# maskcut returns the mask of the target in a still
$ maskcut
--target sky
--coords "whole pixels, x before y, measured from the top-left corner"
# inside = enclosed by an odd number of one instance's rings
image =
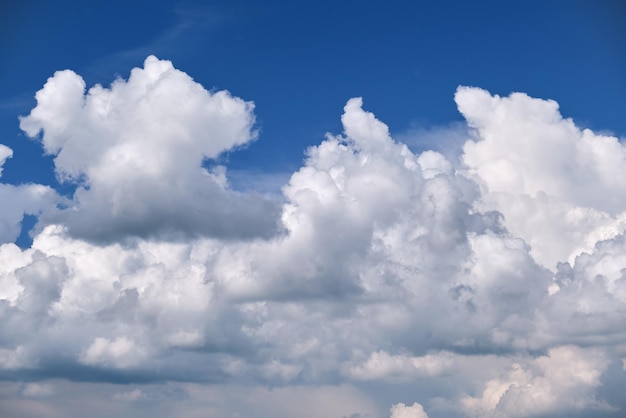
[[[318,1],[89,1],[4,1],[0,7],[0,307],[0,416],[10,418],[83,416],[100,417],[401,418],[622,417],[626,408],[626,150],[626,50],[625,7],[620,1]]]

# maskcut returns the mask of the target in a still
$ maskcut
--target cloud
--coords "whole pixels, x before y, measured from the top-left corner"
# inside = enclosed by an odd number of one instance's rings
[[[547,355],[532,359],[523,364],[515,363],[507,374],[501,378],[488,381],[480,397],[466,397],[461,399],[461,406],[470,416],[481,417],[521,417],[543,415],[588,409],[611,409],[607,405],[595,399],[594,391],[600,384],[600,376],[609,363],[601,351],[583,349],[571,346],[560,346],[549,350]]]
[[[12,149],[2,144],[0,144],[0,175],[1,177],[2,173],[3,166],[7,159],[12,157],[13,153]]]
[[[454,364],[454,356],[448,353],[441,353],[416,357],[404,355],[391,355],[386,352],[381,350],[373,353],[361,364],[353,365],[345,367],[345,374],[350,377],[357,380],[391,380],[409,381],[418,378],[436,377],[451,369]]]
[[[591,183],[608,193],[613,186],[605,171],[618,174],[621,143],[580,129],[559,114],[555,103],[518,94],[502,98],[475,88],[459,88],[456,100],[472,131],[456,162],[431,149],[416,153],[391,137],[387,126],[364,108],[362,98],[348,100],[341,118],[343,129],[308,149],[301,168],[292,173],[276,201],[230,189],[224,168],[202,169],[204,161],[255,140],[252,104],[222,92],[209,92],[167,62],[149,56],[142,68],[107,88],[95,86],[86,93],[83,80],[71,70],[55,74],[37,95],[38,104],[20,125],[30,136],[39,136],[46,151],[54,155],[57,176],[78,187],[66,207],[45,210],[31,248],[0,245],[0,378],[9,381],[59,379],[69,386],[54,384],[54,398],[63,399],[77,380],[90,382],[89,402],[112,402],[121,414],[176,398],[180,403],[154,416],[192,416],[202,409],[209,416],[303,416],[382,416],[391,404],[391,417],[426,417],[451,416],[525,416],[611,410],[600,392],[611,364],[620,364],[626,355],[623,325],[625,246],[622,203],[619,196],[603,203]],[[567,173],[591,174],[578,189]],[[611,378],[623,383],[623,370]],[[397,402],[414,396],[411,406]]]
[[[361,100],[354,98],[344,107],[344,135],[330,136],[318,146],[310,148],[306,162],[285,187],[282,221],[286,234],[267,241],[233,242],[201,237],[183,242],[139,240],[133,245],[119,244],[97,245],[69,234],[67,225],[51,225],[41,230],[30,249],[19,252],[20,271],[5,278],[12,288],[9,311],[14,323],[11,341],[28,340],[25,362],[56,376],[62,374],[59,357],[78,368],[87,366],[111,373],[114,380],[137,372],[144,379],[179,378],[192,372],[197,380],[242,378],[265,382],[308,381],[334,381],[342,364],[355,364],[348,374],[357,379],[383,378],[385,373],[372,369],[355,350],[383,356],[395,346],[416,369],[407,378],[434,373],[448,363],[432,366],[426,352],[443,347],[463,347],[489,344],[491,328],[514,313],[527,321],[523,308],[533,305],[552,277],[534,264],[521,240],[508,236],[491,213],[470,213],[470,203],[477,191],[472,183],[454,174],[443,156],[430,152],[415,156],[407,147],[392,140],[385,125],[363,109]],[[47,320],[57,324],[53,331],[36,332]],[[527,293],[528,275],[537,281],[536,290]],[[345,315],[351,318],[352,331],[345,333]],[[196,357],[205,359],[198,367]]]
[[[620,180],[626,173],[626,149],[617,138],[596,134],[590,130],[577,127],[572,120],[561,117],[557,102],[532,98],[522,93],[514,93],[507,97],[493,96],[479,88],[460,87],[456,92],[455,99],[459,109],[474,132],[474,137],[464,144],[462,159],[468,173],[482,188],[481,210],[496,210],[504,215],[504,225],[513,233],[521,237],[531,246],[533,257],[548,268],[554,268],[558,261],[572,260],[580,252],[593,248],[596,239],[605,239],[623,232],[626,206],[626,185]]]
[[[21,230],[21,223],[24,215],[39,215],[43,210],[53,207],[57,200],[57,196],[55,191],[49,187],[35,184],[15,185],[0,183],[0,200],[3,204],[0,208],[0,244],[14,242],[20,234]],[[0,144],[0,176],[1,178],[4,162],[13,156],[13,150],[5,145]]]
[[[43,224],[64,223],[71,235],[102,242],[110,242],[128,236],[189,236],[208,235],[228,238],[267,237],[276,232],[278,215],[276,204],[254,193],[242,194],[229,189],[224,169],[218,166],[211,170],[203,168],[203,160],[216,158],[225,151],[244,146],[255,139],[253,103],[234,97],[225,91],[209,92],[169,62],[149,56],[142,67],[133,69],[128,80],[118,79],[108,88],[96,84],[85,93],[86,85],[80,76],[69,70],[56,72],[36,95],[37,105],[28,116],[21,118],[20,127],[31,137],[39,137],[46,153],[53,155],[56,174],[61,181],[77,185],[72,204],[66,209],[47,212],[41,219]]]
[[[59,199],[55,191],[51,187],[36,184],[14,185],[0,183],[0,199],[3,203],[0,209],[0,243],[13,243],[19,236],[21,232],[21,225],[24,215],[33,215],[37,216],[46,210],[52,210]]]
[[[144,351],[137,347],[133,341],[125,337],[119,337],[114,340],[110,340],[105,338],[100,337],[95,339],[92,343],[79,358],[79,362],[90,365],[96,365],[100,364],[106,366],[111,366],[115,368],[124,368],[138,364],[144,355]]]
[[[423,407],[419,403],[415,403],[411,406],[407,406],[403,403],[399,403],[392,406],[390,412],[391,413],[390,418],[428,418],[428,415],[424,412]]]

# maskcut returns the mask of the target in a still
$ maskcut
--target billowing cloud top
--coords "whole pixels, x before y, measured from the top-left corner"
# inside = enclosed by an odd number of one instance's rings
[[[83,402],[99,403],[104,395],[109,408],[132,412],[132,404],[169,404],[154,416],[219,416],[290,417],[513,417],[618,414],[624,398],[612,388],[624,384],[626,278],[625,204],[619,179],[626,150],[616,138],[594,134],[561,117],[555,102],[530,98],[519,92],[503,98],[477,88],[459,87],[455,99],[471,130],[458,162],[431,150],[417,154],[392,138],[386,125],[364,109],[362,98],[349,99],[342,117],[343,131],[308,149],[305,162],[284,187],[282,203],[229,189],[225,171],[202,169],[203,160],[254,140],[252,105],[224,92],[210,93],[167,62],[149,56],[144,66],[108,88],[93,86],[86,95],[83,79],[71,71],[57,72],[37,95],[38,104],[20,125],[31,136],[40,135],[45,151],[54,155],[58,178],[78,185],[74,196],[57,209],[54,190],[47,198],[16,201],[15,208],[2,206],[2,223],[18,226],[23,213],[40,214],[40,229],[28,250],[9,243],[0,248],[0,376],[15,396],[3,395],[17,416],[36,400],[58,415],[67,412],[61,401],[84,380],[95,383]],[[9,157],[12,151],[0,146],[0,161]]]
[[[581,130],[569,119],[562,118],[555,101],[530,98],[522,93],[515,93],[508,97],[491,96],[488,92],[474,88],[460,87],[457,92],[455,99],[469,126],[476,129],[477,140],[467,141],[463,149],[463,161],[471,177],[483,187],[484,207],[496,208],[504,215],[509,230],[525,239],[531,245],[534,258],[552,268],[560,261],[572,260],[583,250],[590,250],[596,241],[614,236],[623,231],[623,222],[626,218],[626,183],[620,180],[626,176],[626,148],[614,137],[594,134],[590,129]]]
[[[232,96],[226,91],[211,93],[166,61],[149,56],[142,67],[133,69],[128,80],[117,79],[109,89],[96,84],[85,94],[85,83],[80,76],[69,70],[56,72],[36,95],[37,105],[28,116],[21,118],[20,126],[31,138],[40,135],[46,153],[54,155],[55,171],[60,180],[79,185],[71,209],[48,213],[41,219],[46,223],[64,223],[72,235],[99,241],[112,241],[126,235],[146,236],[161,235],[187,236],[201,234],[225,237],[271,236],[276,230],[277,212],[272,203],[253,195],[244,196],[229,190],[221,166],[209,172],[202,167],[204,159],[215,158],[225,151],[244,145],[255,139],[253,104]]]

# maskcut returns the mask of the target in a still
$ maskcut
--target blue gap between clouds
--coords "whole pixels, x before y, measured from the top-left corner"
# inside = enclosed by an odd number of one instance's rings
[[[33,239],[30,234],[31,231],[36,224],[38,219],[38,217],[34,215],[24,215],[21,226],[21,232],[19,236],[15,242],[16,245],[23,249],[26,249],[32,246]]]

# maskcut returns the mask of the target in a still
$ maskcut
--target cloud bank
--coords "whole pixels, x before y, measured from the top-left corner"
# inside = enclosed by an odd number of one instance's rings
[[[90,88],[72,71],[57,72],[37,94],[37,105],[19,126],[54,156],[56,176],[76,186],[74,195],[61,202],[54,191],[37,185],[0,185],[23,194],[0,212],[6,244],[0,246],[0,401],[15,416],[27,416],[33,409],[48,417],[101,405],[123,417],[140,408],[153,416],[225,416],[466,417],[514,417],[618,414],[624,399],[616,388],[626,380],[623,364],[626,358],[626,278],[625,200],[621,181],[626,151],[617,138],[595,134],[560,116],[557,103],[516,93],[504,98],[474,87],[460,87],[454,97],[471,133],[455,161],[436,151],[415,152],[392,138],[386,125],[364,109],[362,98],[349,99],[341,117],[343,131],[306,150],[306,159],[283,188],[283,203],[229,188],[226,169],[206,170],[202,162],[255,140],[253,105],[225,92],[209,92],[169,62],[150,57],[125,80]],[[31,247],[23,250],[11,243],[24,213],[39,214],[39,227]],[[0,162],[12,155],[6,147],[0,147]],[[82,402],[69,395],[80,386]]]

